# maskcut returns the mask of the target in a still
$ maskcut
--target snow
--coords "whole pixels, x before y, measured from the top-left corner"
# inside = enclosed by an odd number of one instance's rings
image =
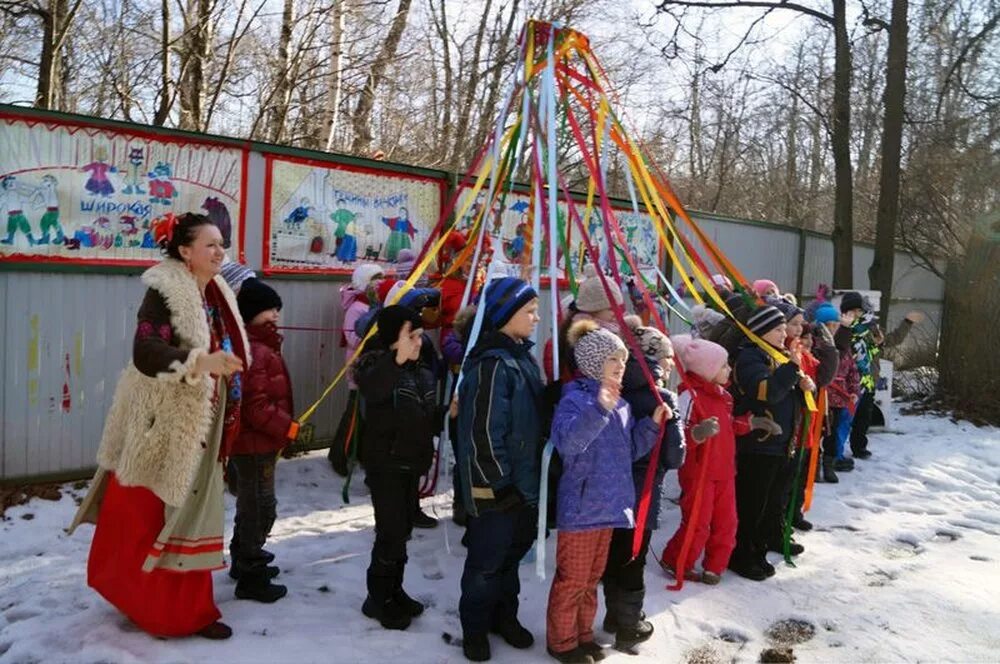
[[[778,575],[760,584],[727,573],[717,588],[689,582],[681,592],[665,591],[666,580],[652,559],[647,567],[647,612],[657,631],[636,657],[613,652],[608,663],[757,661],[764,648],[790,644],[799,661],[845,662],[890,661],[998,661],[1000,640],[1000,430],[926,416],[900,416],[896,432],[872,435],[873,458],[841,476],[840,485],[817,485],[811,518],[817,530],[796,537],[807,547],[794,569],[778,562]],[[351,505],[340,504],[341,481],[330,472],[323,451],[280,463],[278,473],[279,517],[268,546],[283,570],[279,580],[289,586],[289,596],[272,606],[233,599],[233,583],[223,571],[216,574],[215,595],[226,621],[237,632],[230,641],[213,642],[198,638],[156,640],[140,632],[86,585],[86,557],[92,530],[88,525],[69,538],[63,531],[75,511],[74,490],[67,484],[60,502],[38,501],[9,509],[0,534],[0,662],[192,662],[211,659],[228,662],[462,662],[461,650],[443,640],[443,633],[460,635],[457,607],[464,554],[455,525],[414,533],[405,587],[429,607],[407,632],[388,632],[360,614],[372,534],[373,516],[361,482],[354,482]],[[544,620],[549,581],[538,581],[531,563],[522,565],[521,619],[537,636],[531,651],[516,651],[493,638],[494,662],[549,662],[544,650]],[[662,529],[654,533],[652,551],[658,554],[679,520],[679,509],[668,503]],[[802,621],[782,644],[768,637],[769,629],[781,620]],[[450,510],[450,494],[424,501],[424,507],[446,518]],[[667,479],[670,496],[678,493],[674,474]],[[550,580],[555,537],[548,539]],[[231,521],[233,504],[227,495],[227,511]]]

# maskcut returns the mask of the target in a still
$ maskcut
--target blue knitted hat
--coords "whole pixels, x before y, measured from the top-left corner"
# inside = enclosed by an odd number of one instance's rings
[[[490,281],[485,290],[485,318],[494,329],[499,330],[513,317],[516,312],[526,304],[537,297],[536,291],[528,284],[522,280],[512,277],[504,277]]]

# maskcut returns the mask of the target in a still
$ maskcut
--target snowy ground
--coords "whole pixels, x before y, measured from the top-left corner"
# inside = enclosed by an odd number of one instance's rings
[[[798,538],[807,548],[795,569],[779,564],[777,577],[759,584],[727,574],[718,588],[688,583],[680,593],[664,590],[665,580],[655,563],[647,567],[647,611],[657,630],[638,658],[615,652],[607,662],[757,662],[764,648],[789,644],[800,662],[1000,661],[1000,431],[929,417],[901,417],[895,433],[876,434],[872,439],[873,459],[842,475],[840,485],[818,485],[811,518],[819,529]],[[60,503],[38,500],[9,510],[0,535],[0,663],[11,662],[356,662],[463,662],[460,649],[443,641],[442,633],[460,634],[456,608],[464,553],[456,526],[441,529],[417,532],[411,546],[406,588],[430,607],[405,633],[383,631],[360,613],[372,531],[372,511],[359,484],[349,506],[340,505],[340,480],[333,477],[321,452],[279,464],[279,517],[270,544],[290,591],[288,598],[269,606],[233,599],[233,582],[222,572],[216,574],[216,599],[236,635],[226,643],[194,638],[160,641],[142,634],[85,585],[85,560],[92,530],[86,526],[70,539],[63,532],[76,507],[69,485]],[[544,651],[544,617],[548,583],[537,580],[532,565],[523,565],[522,619],[539,640],[527,654],[493,640],[495,662],[548,661]],[[679,510],[671,505],[652,545],[657,554],[678,522]],[[809,623],[802,629],[782,632],[777,642],[769,628],[788,619]],[[440,516],[448,516],[450,497],[442,495],[428,502]],[[550,538],[550,571],[555,538]]]

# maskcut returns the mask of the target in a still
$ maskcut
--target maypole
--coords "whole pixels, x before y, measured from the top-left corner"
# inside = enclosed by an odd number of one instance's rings
[[[623,286],[621,265],[627,267],[643,304],[650,312],[655,327],[670,334],[655,302],[661,300],[655,284],[661,279],[677,306],[688,307],[658,269],[649,279],[642,273],[635,250],[627,241],[610,199],[607,177],[608,166],[614,159],[625,165],[625,175],[633,212],[646,214],[655,236],[694,302],[711,306],[731,319],[737,327],[780,365],[789,359],[754,334],[737,319],[712,284],[712,272],[726,275],[744,298],[759,303],[745,278],[689,215],[663,175],[626,130],[612,103],[613,89],[585,34],[557,24],[529,19],[521,31],[519,60],[509,89],[485,144],[450,198],[399,297],[421,279],[446,240],[454,219],[463,219],[481,193],[486,202],[475,211],[467,236],[468,241],[443,277],[469,264],[472,275],[484,260],[489,277],[500,274],[495,256],[484,255],[483,246],[490,229],[486,221],[501,213],[514,173],[526,170],[529,199],[524,251],[520,258],[519,273],[541,293],[543,260],[548,267],[550,314],[543,328],[552,338],[553,374],[559,376],[559,289],[562,270],[573,288],[573,251],[568,242],[574,227],[581,243],[581,262],[591,262],[607,295],[627,346],[636,357],[642,354],[638,342],[624,318],[628,311],[612,297],[612,280]],[[633,555],[638,554],[647,517],[656,464],[651,464],[638,500]],[[539,575],[544,578],[545,501],[547,494],[547,471],[543,467],[536,564]],[[586,196],[573,196],[567,185],[567,173],[559,167],[561,160],[582,163],[573,181],[586,180]],[[341,379],[355,357],[351,358],[319,399],[299,419],[304,422]],[[466,347],[473,348],[482,326],[483,307],[479,307]],[[682,587],[689,542],[685,542],[678,561],[676,589]],[[645,363],[640,364],[651,391],[661,403],[655,380]],[[462,306],[474,299],[473,279],[469,279],[462,297]],[[664,423],[651,456],[659,457]],[[549,443],[542,458],[545,465],[553,452]],[[362,351],[374,328],[360,344],[354,356]],[[807,395],[808,410],[816,410],[811,395]],[[683,380],[686,369],[678,362],[678,370]]]

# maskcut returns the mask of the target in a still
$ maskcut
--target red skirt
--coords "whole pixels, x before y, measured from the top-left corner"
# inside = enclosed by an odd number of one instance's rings
[[[142,487],[125,487],[119,484],[113,473],[109,473],[108,484],[101,506],[88,561],[88,584],[142,629],[152,635],[170,637],[191,635],[220,619],[221,614],[214,602],[211,570],[185,572],[157,569],[147,573],[142,570],[143,564],[164,524],[164,503],[149,489]]]

